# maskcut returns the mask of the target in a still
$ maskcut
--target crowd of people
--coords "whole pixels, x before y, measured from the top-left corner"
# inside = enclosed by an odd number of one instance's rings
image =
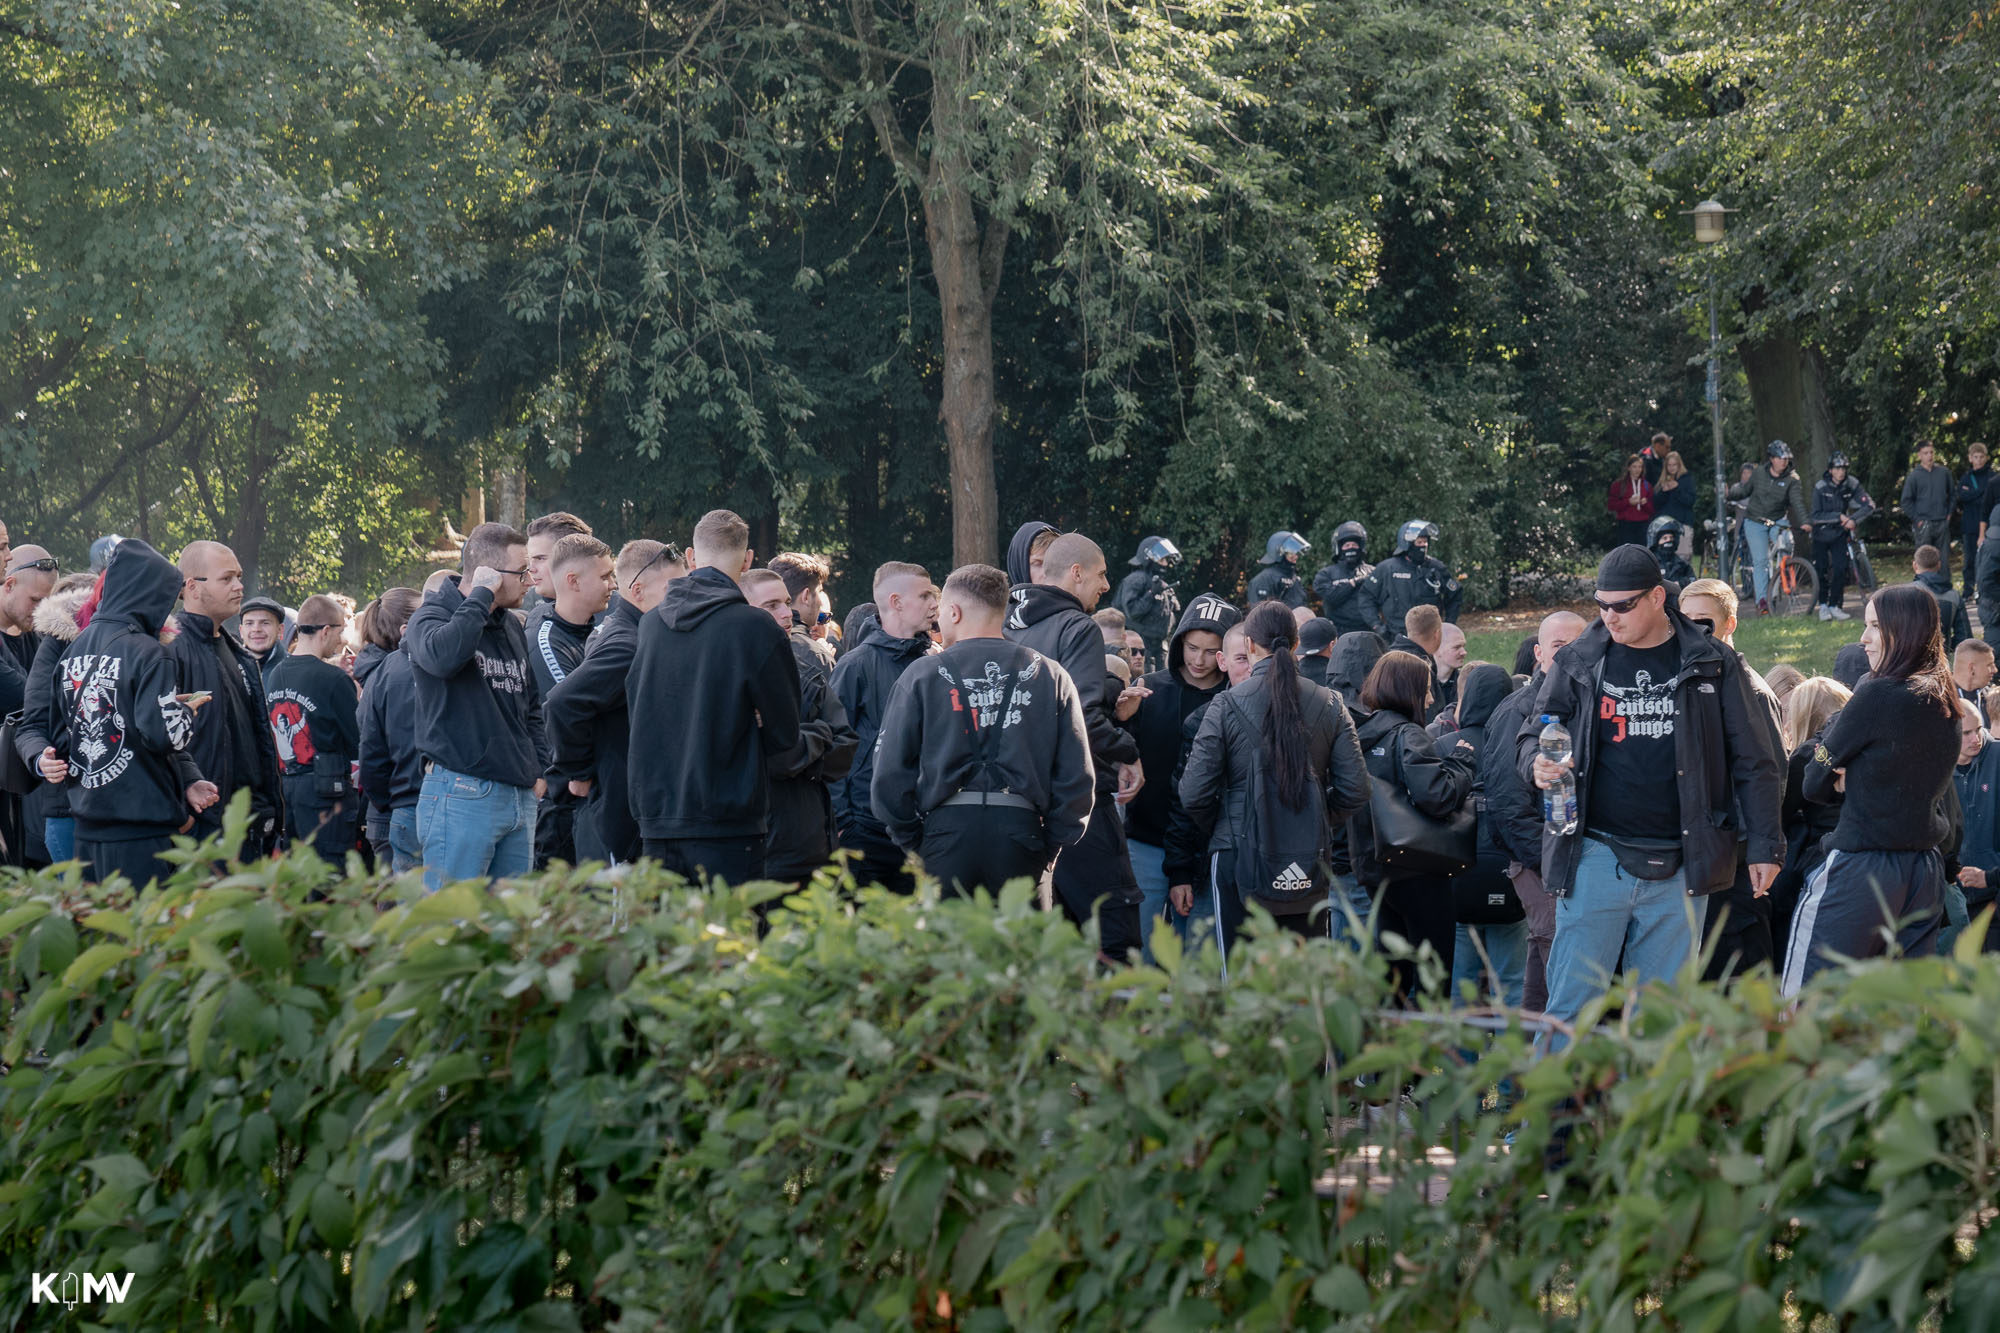
[[[640,538],[614,551],[570,513],[474,528],[456,569],[370,601],[245,599],[242,568],[226,545],[198,540],[170,560],[137,538],[98,542],[89,573],[66,576],[42,547],[0,545],[0,698],[19,771],[0,810],[0,837],[17,865],[79,860],[91,878],[158,879],[177,835],[218,835],[230,800],[248,794],[241,859],[305,845],[336,865],[357,852],[388,872],[420,871],[425,888],[518,875],[544,864],[651,860],[686,877],[804,882],[843,853],[859,881],[908,892],[919,868],[953,894],[1033,880],[1045,907],[1095,927],[1106,960],[1148,959],[1161,924],[1227,960],[1253,907],[1297,934],[1351,940],[1370,930],[1429,947],[1450,970],[1454,993],[1573,1018],[1621,969],[1641,980],[1672,975],[1707,946],[1716,977],[1769,963],[1792,990],[1835,958],[1934,949],[2000,888],[1999,751],[1987,737],[1991,648],[1968,638],[1948,664],[1937,596],[1919,583],[1886,588],[1871,598],[1852,680],[1762,678],[1733,648],[1737,601],[1727,584],[1690,578],[1669,544],[1621,544],[1598,567],[1595,620],[1557,610],[1508,664],[1468,661],[1457,579],[1430,551],[1437,525],[1414,518],[1374,565],[1359,522],[1336,528],[1334,560],[1306,579],[1299,533],[1274,532],[1242,604],[1218,590],[1180,598],[1178,548],[1158,535],[1142,541],[1114,598],[1105,553],[1090,537],[1031,522],[1014,534],[1004,568],[969,563],[937,582],[922,565],[891,561],[874,570],[870,599],[835,624],[824,558],[789,551],[757,564],[744,520],[720,509],[697,522],[688,546]],[[1417,965],[1398,963],[1401,989],[1415,995]]]

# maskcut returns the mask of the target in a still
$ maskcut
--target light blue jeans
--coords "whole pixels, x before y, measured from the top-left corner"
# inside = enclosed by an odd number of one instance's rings
[[[392,809],[390,813],[388,837],[391,873],[400,875],[423,864],[423,848],[417,832],[417,805]]]
[[[49,817],[44,820],[44,840],[51,864],[72,860],[76,857],[75,821],[73,817]]]
[[[1511,924],[1470,926],[1464,923],[1457,924],[1451,984],[1453,1007],[1463,1007],[1487,996],[1494,1003],[1510,1008],[1519,1008],[1523,998],[1529,940],[1528,923],[1525,919]],[[1468,988],[1474,1000],[1466,999]]]
[[[434,894],[447,883],[469,880],[487,881],[527,873],[532,867],[536,801],[532,788],[515,787],[434,766],[424,779],[416,811],[416,830],[423,854],[425,890]]]
[[[1154,923],[1164,915],[1185,943],[1188,919],[1168,909],[1168,883],[1164,865],[1164,848],[1128,837],[1127,846],[1132,870],[1142,893],[1140,909],[1140,928],[1143,941],[1143,961],[1150,965],[1154,961],[1151,944]]]
[[[1605,990],[1622,957],[1634,988],[1653,980],[1669,980],[1696,955],[1706,917],[1707,899],[1686,894],[1685,869],[1664,880],[1640,880],[1624,872],[1610,847],[1586,837],[1570,895],[1556,899],[1556,931],[1547,968],[1550,1016],[1569,1022]]]
[[[1746,518],[1744,525],[1746,541],[1750,552],[1756,600],[1763,601],[1768,598],[1768,557],[1772,530],[1763,523]]]

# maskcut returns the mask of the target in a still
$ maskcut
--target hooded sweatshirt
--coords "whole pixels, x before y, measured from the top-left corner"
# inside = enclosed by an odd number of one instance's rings
[[[1010,542],[1007,553],[1006,570],[1010,584],[1016,587],[1029,584],[1031,580],[1031,558],[1030,549],[1034,538],[1043,532],[1054,531],[1052,525],[1039,521],[1029,521],[1019,527]]]
[[[422,783],[422,760],[408,722],[415,712],[414,669],[406,652],[402,648],[384,654],[362,693],[359,711],[361,784],[369,805],[377,810],[388,811],[416,806]]]
[[[421,603],[406,626],[403,647],[414,667],[415,706],[413,721],[418,749],[424,758],[448,770],[518,788],[532,788],[547,765],[540,696],[529,673],[525,637],[519,618],[494,606],[492,590],[474,587],[468,595],[458,575],[453,575]]]
[[[1173,783],[1165,780],[1178,765],[1183,727],[1192,713],[1228,687],[1217,660],[1214,683],[1204,688],[1187,683],[1183,675],[1186,635],[1197,630],[1221,636],[1242,618],[1239,609],[1214,593],[1204,593],[1191,601],[1168,645],[1168,668],[1144,677],[1143,683],[1151,691],[1127,725],[1138,746],[1146,782],[1126,810],[1128,837],[1156,846],[1164,846],[1175,792]]]
[[[847,773],[829,784],[836,824],[852,839],[858,834],[865,839],[887,841],[888,834],[874,816],[871,795],[877,738],[893,687],[906,669],[929,651],[929,639],[894,637],[877,622],[869,625],[856,645],[839,659],[831,674],[831,687],[859,744]]]
[[[913,851],[922,843],[924,816],[961,792],[1007,793],[1027,799],[1042,816],[1049,850],[1068,845],[1081,838],[1093,806],[1095,779],[1081,701],[1066,673],[1042,654],[1003,639],[979,638],[961,641],[902,675],[892,690],[881,729],[871,795],[874,813],[897,845]]]
[[[166,650],[175,667],[179,693],[208,692],[213,696],[207,704],[192,710],[193,730],[186,752],[205,776],[217,785],[221,799],[195,818],[200,833],[219,832],[228,801],[241,789],[251,791],[253,826],[265,832],[275,832],[283,811],[278,762],[268,724],[265,679],[254,656],[224,627],[212,618],[183,609],[175,616],[180,630]]]
[[[338,789],[319,793],[330,798],[344,793],[350,767],[360,756],[359,702],[353,679],[341,667],[309,654],[291,654],[272,671],[268,688],[269,722],[282,772],[287,778],[313,775],[340,785]]]
[[[178,569],[142,540],[128,538],[117,546],[106,569],[99,606],[90,623],[63,654],[59,703],[68,735],[68,760],[77,779],[71,802],[80,841],[121,841],[168,836],[180,830],[191,817],[184,790],[198,774],[178,759],[192,738],[193,716],[175,696],[180,691],[175,668],[159,638],[183,583]]]
[[[1934,570],[1916,573],[1912,581],[1931,591],[1939,606],[1940,620],[1947,654],[1954,651],[1958,643],[1971,636],[1969,616],[1962,596],[1943,572]]]
[[[1359,706],[1361,688],[1375,664],[1387,651],[1385,640],[1370,629],[1343,633],[1333,646],[1332,661],[1326,682],[1351,709]]]
[[[357,686],[365,689],[374,672],[381,666],[389,655],[389,651],[374,642],[367,642],[361,647],[354,660],[352,671],[352,679]]]
[[[1027,584],[1013,588],[1004,629],[1005,638],[1033,649],[1060,665],[1071,680],[1084,709],[1098,791],[1113,791],[1117,785],[1116,765],[1140,761],[1139,745],[1118,725],[1105,701],[1105,650],[1102,630],[1072,594],[1055,586]]]
[[[772,818],[766,858],[766,875],[778,880],[802,880],[828,861],[834,848],[837,828],[828,784],[845,777],[856,762],[859,740],[831,683],[830,673],[812,640],[801,626],[796,626],[786,635],[801,681],[801,721],[799,742],[784,754],[772,756]]]
[[[627,764],[631,809],[644,839],[759,839],[767,834],[770,804],[769,761],[798,744],[801,692],[796,664],[786,635],[769,614],[750,605],[729,575],[705,566],[671,583],[660,604],[642,617],[626,692],[634,746]]]

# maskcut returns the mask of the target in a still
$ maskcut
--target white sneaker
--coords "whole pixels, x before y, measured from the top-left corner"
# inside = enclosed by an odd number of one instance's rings
[[[1849,621],[1853,619],[1852,614],[1845,612],[1841,607],[1830,607],[1831,619],[1838,621]]]
[[[1832,608],[1826,604],[1822,603],[1817,606],[1817,613],[1819,621],[1826,622],[1832,620]]]

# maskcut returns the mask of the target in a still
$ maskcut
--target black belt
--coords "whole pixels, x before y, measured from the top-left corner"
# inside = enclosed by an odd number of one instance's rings
[[[1024,809],[1033,812],[1039,813],[1038,807],[1024,796],[1004,791],[961,791],[942,802],[938,808],[958,806],[985,806]]]

